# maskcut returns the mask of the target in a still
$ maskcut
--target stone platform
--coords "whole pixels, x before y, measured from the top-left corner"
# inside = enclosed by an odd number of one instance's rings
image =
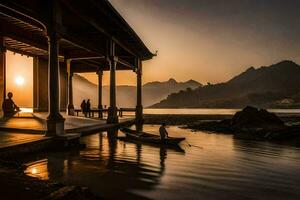
[[[47,113],[35,113],[30,116],[26,115],[26,117],[22,116],[18,116],[8,119],[0,119],[0,131],[9,132],[17,132],[35,134],[45,134],[47,125],[46,123]],[[65,119],[66,119],[65,124],[65,129],[66,133],[74,133],[74,132],[83,134],[95,131],[101,131],[110,129],[118,126],[123,125],[134,122],[134,118],[120,118],[120,122],[117,124],[106,124],[106,119],[96,119],[73,116],[69,116],[63,113],[62,114]]]
[[[23,144],[25,143],[37,141],[45,138],[47,138],[42,135],[32,134],[16,133],[0,132],[0,149],[12,146]]]
[[[113,124],[106,124],[106,120],[94,119],[81,117],[69,116],[62,114],[65,119],[65,129],[66,133],[65,137],[55,138],[45,137],[46,129],[46,121],[47,113],[35,113],[30,115],[22,116],[17,116],[13,118],[7,119],[0,119],[0,157],[7,157],[29,153],[33,152],[42,151],[53,146],[53,142],[62,141],[68,142],[72,141],[69,138],[71,134],[84,135],[109,130],[120,126],[129,125],[134,123],[134,118],[121,118],[119,123]]]
[[[32,134],[17,133],[11,132],[0,132],[0,157],[9,157],[19,155],[21,155],[33,152],[41,151],[48,148],[51,144],[52,138],[42,136],[44,135]]]

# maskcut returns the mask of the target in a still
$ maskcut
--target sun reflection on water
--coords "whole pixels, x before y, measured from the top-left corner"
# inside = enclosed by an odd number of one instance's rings
[[[44,159],[36,162],[28,163],[27,166],[28,166],[25,171],[25,175],[26,174],[29,176],[37,177],[42,180],[47,180],[49,179],[48,164],[48,159]]]
[[[20,108],[22,114],[23,113],[33,113],[33,108]]]

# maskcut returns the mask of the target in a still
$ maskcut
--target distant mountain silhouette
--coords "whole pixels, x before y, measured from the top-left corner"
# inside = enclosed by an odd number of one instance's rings
[[[194,89],[202,86],[203,85],[193,80],[190,80],[186,82],[177,82],[176,80],[172,78],[165,82],[154,82],[146,83],[143,87],[143,102],[144,106],[149,106],[160,101],[165,98],[170,94],[175,92],[179,92],[181,90],[187,90],[185,89],[190,88]]]
[[[292,61],[282,61],[282,62],[266,67],[264,66],[257,69],[251,67],[244,72],[233,78],[227,82],[213,85],[208,85],[191,90],[181,91],[170,95],[159,103],[155,104],[150,107],[159,108],[202,108],[200,107],[210,108],[214,107],[221,108],[241,108],[247,105],[266,107],[279,107],[284,106],[284,103],[290,106],[299,104],[296,103],[300,100],[300,66]],[[287,99],[292,101],[282,101]]]
[[[202,86],[201,84],[193,80],[190,80],[186,82],[178,82],[172,78],[165,82],[150,82],[143,85],[143,106],[146,107],[158,102],[165,98],[170,94],[182,90],[186,90],[188,87],[193,89]],[[83,99],[91,99],[92,107],[97,107],[98,96],[98,92],[97,85],[89,81],[85,78],[79,75],[75,74],[73,80],[73,86],[74,104],[77,109]],[[136,107],[136,87],[123,85],[124,86],[117,86],[117,107]],[[103,105],[109,105],[109,86],[103,86]]]

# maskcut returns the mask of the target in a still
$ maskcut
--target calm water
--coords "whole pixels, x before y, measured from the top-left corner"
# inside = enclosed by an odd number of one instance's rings
[[[212,108],[190,109],[153,109],[145,108],[144,111],[145,114],[194,114],[213,115],[232,115],[241,110],[242,109],[216,109]],[[300,109],[268,109],[268,111],[276,113],[293,114],[300,114]],[[26,113],[31,113],[33,112],[33,108],[21,108],[21,112]],[[128,115],[134,115],[134,113],[130,112],[124,112]]]
[[[200,114],[215,115],[219,114],[222,115],[232,115],[241,110],[242,109],[217,109],[209,108],[207,109],[204,108],[200,109],[144,109],[144,113],[147,114]],[[295,114],[295,113],[300,114],[300,109],[268,109],[268,111],[276,113]]]
[[[114,132],[109,133],[110,137],[105,133],[95,134],[81,139],[87,144],[87,148],[79,152],[52,153],[27,163],[26,173],[31,176],[58,181],[70,184],[88,186],[95,193],[105,197],[105,199],[181,199],[262,199],[300,199],[300,148],[284,146],[262,142],[235,140],[230,135],[199,133],[193,133],[188,130],[184,130],[174,126],[168,128],[171,136],[184,136],[188,139],[180,145],[182,149],[169,149],[123,142],[113,138]],[[147,131],[155,132],[159,127],[150,125],[143,128]]]

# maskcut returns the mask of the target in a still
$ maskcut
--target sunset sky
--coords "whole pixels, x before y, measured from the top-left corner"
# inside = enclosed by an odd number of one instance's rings
[[[300,0],[294,0],[182,0],[109,0],[141,37],[152,51],[159,50],[158,56],[151,61],[144,64],[144,81],[165,80],[172,77],[181,82],[192,78],[203,83],[210,82],[220,82],[225,81],[250,66],[268,65],[284,59],[291,59],[300,63],[300,25]]]
[[[30,107],[32,106],[33,92],[33,60],[31,57],[23,56],[19,55],[21,54],[13,54],[12,52],[8,51],[7,50],[6,57],[7,55],[6,64],[6,87],[7,93],[11,91],[14,95],[14,99],[16,104],[21,107]]]

